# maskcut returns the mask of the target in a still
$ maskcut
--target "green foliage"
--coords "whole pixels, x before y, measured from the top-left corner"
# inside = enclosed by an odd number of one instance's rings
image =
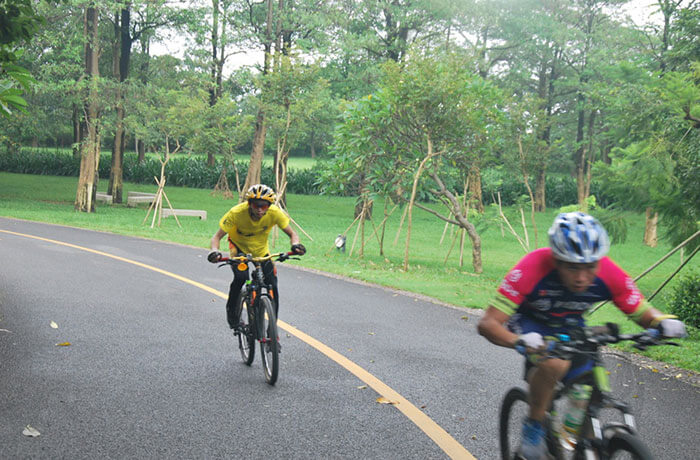
[[[600,208],[592,213],[601,223],[606,230],[613,244],[622,244],[626,242],[629,228],[628,221],[624,213],[613,208],[605,209]]]
[[[687,324],[700,329],[700,273],[696,272],[691,272],[681,276],[678,282],[675,286],[671,294],[670,311]]]
[[[0,114],[9,119],[15,109],[26,112],[27,103],[22,96],[23,92],[29,90],[29,86],[34,80],[26,69],[16,64],[22,54],[22,50],[15,48],[17,44],[27,41],[35,34],[39,26],[46,21],[34,11],[34,3],[30,0],[0,0]]]
[[[13,153],[9,150],[0,151],[0,171],[29,174],[65,176],[78,176],[81,161],[65,150],[23,149],[21,153]],[[205,158],[197,156],[173,155],[166,166],[165,172],[168,185],[205,189],[213,189],[217,182],[225,162],[227,166],[227,178],[230,184],[236,184],[235,171],[231,166],[231,161],[220,157],[214,167],[207,166]],[[154,176],[160,177],[161,164],[156,155],[147,156],[144,162],[139,163],[137,154],[130,152],[124,155],[123,174],[124,181],[141,184],[154,184]],[[318,194],[318,175],[314,169],[299,169],[291,168],[288,172],[288,189],[290,193],[311,194]],[[99,175],[102,179],[109,179],[111,163],[111,153],[100,154]],[[271,165],[265,165],[262,170],[261,179],[264,183],[274,184],[274,172]],[[242,179],[247,174],[248,162],[238,160],[235,164]]]

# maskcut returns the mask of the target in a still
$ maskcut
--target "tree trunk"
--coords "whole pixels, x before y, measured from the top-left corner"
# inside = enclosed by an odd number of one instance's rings
[[[260,183],[263,156],[264,152],[264,147],[266,132],[265,115],[262,109],[259,109],[255,125],[255,132],[249,166],[245,184],[242,190],[243,194],[253,185]],[[243,195],[239,197],[239,201],[243,201]]]
[[[127,4],[120,12],[121,19],[115,18],[115,40],[113,48],[113,73],[118,85],[115,97],[115,135],[112,153],[112,159],[109,182],[107,191],[112,197],[112,203],[122,203],[123,193],[123,162],[125,146],[125,138],[124,121],[125,115],[123,85],[129,74],[131,50],[133,42],[130,29],[130,11],[131,5]]]
[[[656,247],[658,242],[657,235],[658,213],[654,211],[652,207],[646,207],[646,219],[645,230],[643,238],[643,243],[650,247]]]
[[[469,172],[469,197],[470,207],[476,210],[480,213],[484,213],[484,208],[482,196],[482,190],[480,168],[478,164],[474,164]]]
[[[99,77],[98,60],[99,53],[98,44],[98,11],[94,6],[90,6],[85,10],[84,23],[86,40],[85,49],[85,73],[90,86],[85,101],[85,106],[87,133],[87,138],[81,144],[81,160],[79,180],[76,194],[75,209],[84,212],[95,212],[95,199],[97,186],[100,145],[98,123],[98,81]]]
[[[255,131],[252,149],[246,181],[242,190],[244,193],[253,185],[260,183],[265,140],[267,127],[266,125],[264,108],[260,107],[257,114],[255,126]],[[266,30],[265,41],[263,44],[264,49],[263,76],[267,75],[270,71],[271,67],[271,60],[272,44],[274,40],[272,33],[273,4],[272,0],[267,0]],[[262,92],[266,92],[265,82],[263,84]],[[243,201],[243,196],[239,196],[239,201]]]
[[[73,158],[80,158],[80,144],[82,140],[81,129],[80,112],[80,108],[78,104],[74,103],[73,102],[72,109],[73,141],[72,146]]]
[[[546,173],[544,167],[543,167],[538,170],[536,174],[535,191],[535,212],[542,212],[546,211],[546,194],[545,190],[546,182]]]
[[[407,232],[404,257],[403,270],[408,272],[409,264],[409,252],[412,223],[412,211],[414,206],[418,182],[422,173],[426,163],[434,156],[436,155],[433,151],[432,140],[428,136],[427,143],[428,152],[426,156],[421,162],[415,174],[410,198],[407,211]]]
[[[575,160],[576,168],[577,197],[578,205],[585,209],[586,204],[585,195],[585,170],[586,148],[583,142],[584,138],[585,114],[584,110],[579,110],[578,113],[577,132],[576,143],[577,147]],[[579,103],[583,104],[583,97],[579,95]]]

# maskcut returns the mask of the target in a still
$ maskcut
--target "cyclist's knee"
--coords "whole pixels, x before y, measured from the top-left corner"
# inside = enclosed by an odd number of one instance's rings
[[[536,365],[531,371],[528,380],[535,378],[542,383],[546,382],[553,385],[564,378],[568,371],[571,365],[570,361],[558,359],[547,359],[536,364]]]

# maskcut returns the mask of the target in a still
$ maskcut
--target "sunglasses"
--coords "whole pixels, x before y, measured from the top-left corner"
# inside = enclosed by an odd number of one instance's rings
[[[266,201],[263,201],[259,202],[251,201],[250,204],[253,208],[258,209],[268,209],[270,205],[270,203]]]

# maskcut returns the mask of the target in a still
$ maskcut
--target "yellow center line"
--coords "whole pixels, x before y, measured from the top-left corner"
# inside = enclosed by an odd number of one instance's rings
[[[277,320],[280,328],[319,351],[354,375],[374,390],[381,396],[388,400],[442,449],[452,459],[476,459],[473,455],[468,451],[446,431],[414,405],[393,389],[363,368],[336,351],[293,326],[283,321]],[[101,251],[47,238],[0,229],[0,232],[47,242],[80,250],[107,257],[147,269],[178,280],[225,299],[229,298],[227,294],[203,284],[168,271],[143,263]]]

